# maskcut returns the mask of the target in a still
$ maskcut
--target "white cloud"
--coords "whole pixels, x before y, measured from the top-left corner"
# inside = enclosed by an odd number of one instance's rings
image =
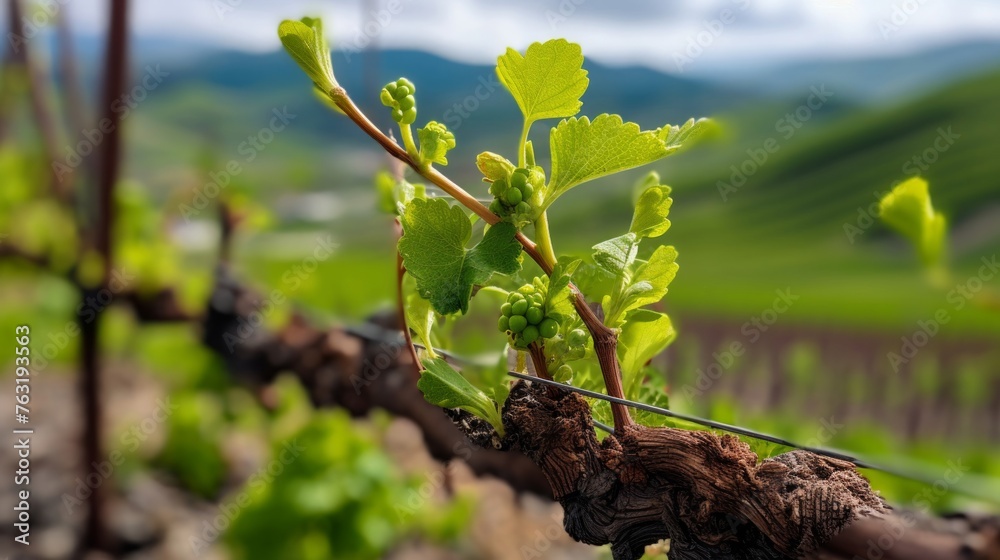
[[[744,0],[687,1],[668,3],[652,0],[563,0],[494,2],[483,0],[397,0],[403,9],[389,19],[368,14],[362,6],[384,7],[394,0],[331,0],[288,0],[280,3],[261,0],[140,0],[132,3],[133,31],[144,36],[165,36],[233,48],[259,51],[277,49],[276,24],[280,19],[308,14],[323,14],[334,44],[355,41],[364,25],[380,30],[374,38],[383,47],[425,49],[458,60],[489,63],[508,45],[522,48],[532,41],[560,35],[581,43],[587,55],[603,62],[645,65],[676,72],[675,55],[706,34],[725,9],[734,17],[685,70],[697,72],[738,63],[773,62],[808,56],[838,57],[892,54],[959,40],[1000,37],[1000,3],[993,0]],[[106,7],[105,0],[67,0],[72,20],[76,30],[91,34],[103,30]]]

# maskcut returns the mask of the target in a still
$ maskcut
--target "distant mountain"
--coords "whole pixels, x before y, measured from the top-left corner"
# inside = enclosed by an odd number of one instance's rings
[[[771,95],[786,95],[822,82],[833,85],[848,96],[864,101],[883,102],[918,96],[936,88],[992,68],[1000,69],[1000,41],[976,41],[934,47],[906,55],[884,55],[807,60],[777,65],[743,65],[707,70],[701,75],[694,66],[693,75],[715,83]]]
[[[449,108],[457,115],[502,109],[506,120],[510,115],[505,112],[513,103],[496,80],[493,66],[457,63],[426,52],[407,50],[387,50],[363,54],[335,51],[332,56],[338,80],[362,103],[366,93],[374,100],[381,85],[402,75],[409,77],[417,84],[421,113],[444,117]],[[584,65],[590,73],[590,86],[584,98],[584,113],[617,111],[634,120],[652,119],[642,124],[652,126],[722,110],[747,101],[747,95],[743,88],[717,85],[706,80],[672,76],[642,67],[611,67],[589,62]],[[285,53],[253,54],[238,52],[215,52],[179,71],[178,79],[170,81],[170,89],[199,84],[250,94],[264,94],[291,86],[300,91],[306,79]],[[502,93],[503,103],[492,97],[497,92]]]
[[[644,67],[605,67],[589,61],[595,93],[603,87],[626,106],[641,105],[656,97],[656,89],[640,90],[643,85],[665,85],[664,94],[672,98],[680,93],[708,95],[703,104],[693,99],[676,100],[682,108],[719,110],[728,101],[739,101],[725,92],[753,93],[757,96],[793,96],[808,86],[825,82],[834,85],[848,97],[864,102],[884,102],[903,97],[914,97],[990,68],[1000,68],[1000,41],[978,40],[934,46],[917,52],[846,56],[831,52],[829,57],[804,60],[789,56],[795,62],[753,61],[744,60],[707,66],[691,65],[684,75],[671,75]],[[233,86],[250,83],[267,86],[276,85],[269,77],[294,78],[297,72],[282,53],[260,54],[222,51],[210,44],[159,36],[134,37],[132,57],[137,67],[153,62],[201,68],[200,75],[212,81]],[[383,82],[403,72],[420,76],[426,92],[441,93],[426,88],[446,77],[455,84],[474,84],[479,75],[492,76],[492,66],[455,63],[427,53],[409,50],[390,50],[347,57],[341,52],[334,52],[334,63],[339,78],[354,86],[360,85],[363,73],[361,59],[366,56],[378,61],[377,82]],[[76,39],[78,53],[84,60],[84,70],[92,70],[103,49],[103,37],[81,36]],[[616,82],[598,78],[626,79],[630,82]],[[621,84],[636,84],[622,92]]]
[[[223,148],[237,145],[251,127],[257,127],[274,107],[286,107],[297,116],[291,132],[281,134],[285,145],[295,140],[302,154],[334,149],[343,154],[370,147],[362,132],[316,100],[305,76],[284,52],[258,54],[216,51],[178,65],[169,65],[170,76],[159,86],[142,110],[161,130],[150,135],[160,136],[172,130],[173,147],[200,143]],[[453,154],[457,161],[470,161],[483,150],[512,151],[521,125],[517,105],[496,78],[493,66],[461,64],[424,52],[400,50],[365,54],[332,53],[338,80],[379,127],[390,128],[389,112],[377,99],[382,84],[405,75],[417,85],[418,121],[435,120],[446,123],[458,136],[458,147]],[[617,113],[648,128],[728,111],[762,98],[734,87],[664,74],[642,67],[618,68],[587,62],[591,83],[584,97],[583,114]],[[547,133],[541,124],[531,131],[534,141],[547,149]],[[475,167],[464,166],[457,178],[474,180]],[[541,159],[548,150],[539,149]]]

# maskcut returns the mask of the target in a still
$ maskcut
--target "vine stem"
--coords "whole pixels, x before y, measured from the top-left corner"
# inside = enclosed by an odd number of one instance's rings
[[[518,167],[526,167],[526,147],[527,139],[531,124],[531,121],[525,120],[519,141],[518,154]]]
[[[402,255],[397,249],[396,256],[396,270],[397,276],[396,281],[397,311],[399,315],[399,320],[402,325],[402,330],[407,348],[414,365],[415,378],[419,380],[420,374],[424,368],[420,360],[413,342],[409,327],[407,323],[405,311],[405,302],[403,290],[403,283],[406,270],[403,261]],[[402,227],[398,218],[393,222],[397,240],[402,236]]]
[[[539,250],[543,257],[553,263],[557,260],[555,255],[548,224],[547,215],[547,211],[543,211],[534,223],[536,237]]]
[[[417,157],[418,151],[412,133],[411,125],[407,124],[402,124],[400,128],[405,150],[412,159]]]
[[[529,345],[528,349],[534,368],[536,377],[549,381],[553,381],[550,373],[549,373],[543,346],[537,341]],[[546,391],[550,398],[558,398],[561,396],[559,388],[551,385],[546,385]]]
[[[423,166],[404,149],[375,126],[350,98],[344,88],[338,86],[329,92],[329,97],[352,121],[392,156],[406,164],[417,173],[444,191],[492,226],[502,220],[460,186],[431,166]],[[602,323],[574,284],[569,285],[574,294],[574,306],[594,339],[596,352],[607,392],[611,396],[624,399],[621,377],[621,371],[616,354],[617,342],[617,332]],[[537,245],[519,231],[516,237],[526,253],[539,265],[546,275],[551,276],[555,266],[555,257],[543,255]],[[635,424],[626,406],[619,404],[611,404],[615,427],[618,432]]]
[[[103,268],[100,283],[93,287],[83,287],[80,291],[80,301],[86,301],[107,289],[112,270],[113,248],[112,237],[116,216],[114,193],[121,169],[121,150],[122,126],[118,122],[105,136],[96,164],[96,219],[93,226],[92,239],[93,247],[102,258]],[[82,314],[78,319],[81,340],[80,347],[81,382],[84,412],[84,463],[87,469],[105,460],[100,429],[103,425],[101,381],[100,334],[105,310],[99,310],[94,318],[84,320]],[[112,0],[109,4],[109,20],[105,53],[103,85],[98,113],[105,120],[116,123],[115,102],[124,90],[128,64],[128,0]],[[89,502],[84,543],[88,550],[107,550],[107,530],[105,508],[106,489],[95,488]]]
[[[531,344],[528,347],[536,375],[541,378],[548,380],[552,380],[551,374],[549,374],[543,348],[541,345],[536,342]]]

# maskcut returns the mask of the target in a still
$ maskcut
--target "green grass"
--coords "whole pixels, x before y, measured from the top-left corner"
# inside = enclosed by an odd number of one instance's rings
[[[391,247],[386,247],[382,250],[362,251],[345,246],[341,251],[319,265],[313,273],[296,274],[296,268],[302,264],[301,258],[274,259],[248,258],[239,266],[257,289],[265,293],[275,289],[280,290],[295,304],[299,304],[303,310],[325,314],[339,318],[360,321],[374,310],[393,304],[395,295],[395,262]],[[291,278],[300,278],[298,286]]]

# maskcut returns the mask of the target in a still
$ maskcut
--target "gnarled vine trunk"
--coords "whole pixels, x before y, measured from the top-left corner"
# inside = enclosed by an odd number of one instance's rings
[[[595,545],[611,543],[616,560],[640,559],[646,545],[669,538],[671,560],[804,558],[866,558],[872,560],[895,558],[1000,558],[997,519],[984,517],[977,525],[910,523],[901,529],[901,521],[850,463],[795,450],[760,462],[747,445],[732,436],[667,428],[632,428],[598,443],[587,403],[574,393],[554,394],[546,388],[521,382],[514,388],[504,410],[505,447],[520,450],[540,466],[566,512],[565,528],[573,538]]]
[[[476,474],[495,476],[520,491],[527,491],[545,497],[551,496],[548,485],[538,468],[524,456],[477,445],[439,408],[427,402],[414,382],[414,366],[402,344],[365,339],[340,329],[319,329],[298,315],[280,331],[272,332],[258,325],[254,316],[260,298],[235,279],[225,264],[219,264],[216,283],[203,320],[204,343],[224,360],[229,373],[243,382],[257,388],[265,387],[280,373],[290,373],[298,377],[316,407],[339,406],[356,416],[366,415],[376,407],[409,419],[420,427],[429,451],[435,459],[445,462],[458,458],[464,460]],[[373,318],[374,329],[392,332],[400,328],[394,313]]]

